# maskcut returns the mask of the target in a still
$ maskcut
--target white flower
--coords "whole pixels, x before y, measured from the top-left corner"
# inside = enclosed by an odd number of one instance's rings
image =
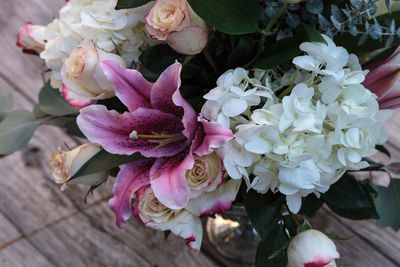
[[[353,55],[349,55],[344,48],[336,46],[330,38],[324,36],[327,43],[303,43],[300,48],[308,54],[298,57],[293,60],[298,70],[285,73],[281,80],[274,71],[266,71],[268,77],[254,73],[260,81],[256,82],[254,78],[248,77],[249,73],[242,70],[230,71],[220,77],[217,87],[205,96],[208,100],[203,110],[209,112],[210,120],[225,121],[236,137],[220,149],[228,174],[234,179],[244,177],[249,188],[253,188],[260,193],[265,193],[269,190],[286,195],[287,205],[292,212],[297,213],[301,207],[301,198],[313,193],[318,197],[324,193],[348,170],[361,170],[369,165],[362,159],[376,153],[375,146],[386,142],[387,134],[381,123],[390,117],[391,112],[380,110],[375,96],[361,84],[368,72],[362,71],[357,58]],[[262,84],[262,81],[270,81],[263,92],[259,86],[256,90],[267,94],[263,95],[251,94],[259,97],[257,102],[245,101],[232,87],[241,87],[244,93],[248,92],[247,85]],[[279,101],[271,92],[285,92],[292,88],[291,92]],[[252,81],[243,86],[243,79]],[[255,105],[263,107],[254,109]],[[250,181],[251,176],[255,177]]]
[[[257,106],[260,102],[262,97],[264,97],[272,99],[272,95],[269,88],[269,85],[264,85],[259,81],[254,79],[250,79],[247,71],[241,68],[236,68],[238,69],[228,71],[217,80],[217,86],[203,97],[208,100],[203,107],[202,112],[207,119],[219,122],[228,128],[230,127],[230,118],[233,118],[246,112],[251,106]]]
[[[330,239],[324,234],[319,231],[311,229],[298,234],[290,241],[287,252],[288,258],[289,267],[317,266],[326,267],[336,267],[335,259],[340,258],[340,254],[337,251],[334,242]]]
[[[116,0],[86,0],[84,1],[70,1],[60,10],[58,19],[56,19],[46,27],[46,32],[45,39],[47,40],[44,51],[40,55],[45,61],[47,66],[53,71],[52,82],[52,87],[60,87],[60,73],[61,67],[71,51],[85,39],[89,39],[93,40],[97,48],[106,52],[113,53],[119,52],[126,62],[128,66],[137,61],[144,47],[152,43],[151,38],[147,37],[144,31],[145,20],[145,16],[152,4],[152,2],[140,7],[132,9],[115,10]]]

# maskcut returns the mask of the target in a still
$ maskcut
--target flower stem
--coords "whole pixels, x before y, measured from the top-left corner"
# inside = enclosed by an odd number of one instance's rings
[[[218,74],[218,69],[216,65],[211,56],[207,50],[208,49],[204,49],[202,52],[206,60],[211,67],[214,73],[218,76],[219,72]]]
[[[274,33],[275,32],[271,31],[274,26],[283,14],[286,12],[290,5],[289,3],[286,3],[277,13],[275,17],[271,19],[271,20],[266,27],[262,30],[259,31],[262,35],[260,39],[259,46],[259,48],[256,55],[250,62],[243,66],[244,68],[248,68],[250,66],[263,54],[265,45],[266,38]]]

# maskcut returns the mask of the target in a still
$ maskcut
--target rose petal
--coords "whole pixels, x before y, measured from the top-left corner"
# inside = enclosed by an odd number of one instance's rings
[[[208,40],[208,36],[206,31],[203,27],[197,26],[188,26],[179,31],[173,32],[168,35],[167,41],[171,48],[172,48],[179,53],[186,55],[194,55],[199,53],[206,47]]]
[[[208,215],[216,213],[223,213],[231,208],[232,203],[235,199],[241,184],[241,180],[232,180],[224,183],[218,187],[219,188],[212,192],[206,192],[202,194],[197,198],[191,199],[189,203],[185,209],[198,216],[203,215]]]

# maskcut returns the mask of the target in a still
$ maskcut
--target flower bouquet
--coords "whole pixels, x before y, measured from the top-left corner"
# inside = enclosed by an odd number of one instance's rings
[[[358,171],[375,171],[397,175],[400,171],[400,163],[387,164],[375,162],[371,157],[378,152],[391,156],[384,146],[387,134],[382,124],[400,104],[399,78],[400,47],[400,15],[397,2],[369,0],[332,1],[312,0],[156,0],[69,0],[59,12],[59,16],[46,27],[27,23],[19,29],[17,45],[26,53],[40,55],[46,66],[42,73],[45,83],[39,95],[39,102],[32,112],[24,110],[9,111],[10,96],[7,92],[0,95],[0,155],[7,155],[24,147],[40,125],[52,125],[63,128],[70,135],[86,138],[88,142],[74,149],[59,149],[50,159],[54,181],[62,185],[62,190],[77,183],[91,185],[88,194],[109,180],[114,182],[113,197],[108,201],[117,225],[122,228],[132,215],[147,227],[181,236],[191,249],[200,250],[203,233],[201,217],[227,212],[235,202],[243,204],[260,240],[255,261],[257,266],[336,266],[335,259],[339,258],[331,233],[324,234],[312,228],[308,221],[324,203],[338,215],[355,220],[376,219],[379,225],[399,229],[400,181],[392,178],[387,187],[377,186],[369,179],[357,179]]]

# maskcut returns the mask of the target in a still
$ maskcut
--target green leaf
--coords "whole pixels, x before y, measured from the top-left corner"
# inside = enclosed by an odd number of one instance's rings
[[[322,37],[321,33],[312,26],[305,24],[301,24],[297,27],[296,31],[296,35],[302,38],[304,40],[302,41],[313,42],[318,42],[322,43],[327,44],[327,43],[323,37]]]
[[[272,193],[268,194],[260,194],[253,190],[251,190],[246,194],[244,194],[244,203],[247,213],[252,224],[262,238],[268,235],[272,228],[278,221],[280,217],[280,210],[282,202],[282,198],[275,199],[277,198]]]
[[[270,267],[272,266],[277,267],[287,267],[287,258],[286,247],[289,239],[282,224],[276,224],[272,229],[268,235],[261,241],[257,249],[256,258],[256,267]]]
[[[256,50],[255,50],[253,46],[253,42],[252,38],[246,38],[249,36],[244,37],[240,37],[240,38],[236,46],[232,50],[229,55],[227,61],[227,67],[232,68],[243,65],[251,60],[255,55]]]
[[[52,88],[48,82],[44,85],[39,94],[39,102],[38,106],[41,111],[51,115],[58,116],[77,114],[80,110],[69,105],[69,104],[64,98],[59,91],[59,90]]]
[[[390,226],[397,232],[400,228],[400,180],[396,179],[392,179],[390,185],[387,187],[378,186],[374,186],[374,188],[377,192],[378,196],[375,200],[375,204],[380,218],[377,221],[378,225],[382,227]]]
[[[391,158],[391,154],[390,153],[384,145],[376,145],[376,146],[375,148],[382,153],[383,153],[389,157],[390,158]]]
[[[40,125],[32,113],[24,110],[20,110],[18,111],[10,112],[0,124],[0,155],[4,155],[12,153],[24,147],[29,141],[32,137],[35,130]]]
[[[8,92],[0,92],[0,121],[2,121],[6,116],[8,112],[12,110],[13,102],[13,100],[12,93]]]
[[[76,119],[66,122],[65,127],[68,134],[71,135],[83,138],[85,138],[85,136],[81,131],[78,126],[76,122]]]
[[[232,35],[244,34],[257,32],[259,30],[258,26],[258,22],[260,11],[260,5],[258,0],[245,0],[247,1],[239,0],[188,0],[189,4],[198,15],[209,24],[213,26],[220,31]]]
[[[301,233],[302,232],[312,229],[312,227],[310,223],[308,222],[310,221],[304,220],[303,224],[298,227],[297,230],[297,234]]]
[[[135,8],[146,4],[152,0],[118,0],[117,4],[115,8],[117,10],[124,9]]]
[[[331,186],[330,190],[326,193],[322,195],[322,197],[331,210],[343,217],[356,220],[371,219],[375,219],[379,218],[376,210],[374,204],[372,197],[373,188],[368,189],[365,184],[361,185],[360,183],[356,181],[354,177],[346,173],[338,182]]]
[[[265,48],[265,52],[261,59],[255,62],[254,65],[255,68],[265,69],[270,69],[286,62],[301,54],[301,52],[299,48],[300,42],[299,38],[291,37],[280,40],[276,42],[270,46]]]
[[[302,198],[302,204],[301,209],[299,213],[304,215],[310,218],[314,217],[317,211],[322,207],[323,203],[323,199],[322,198],[318,198],[313,194],[311,194],[304,198]]]
[[[111,154],[105,151],[106,150],[101,150],[85,163],[78,171],[74,176],[69,179],[72,180],[78,177],[84,176],[86,175],[110,170],[121,165],[143,158],[139,152],[129,156],[125,155],[119,155]]]
[[[143,66],[152,72],[156,73],[160,73],[172,64],[182,56],[173,50],[166,44],[162,44],[149,48],[143,52],[139,59],[142,62]]]

